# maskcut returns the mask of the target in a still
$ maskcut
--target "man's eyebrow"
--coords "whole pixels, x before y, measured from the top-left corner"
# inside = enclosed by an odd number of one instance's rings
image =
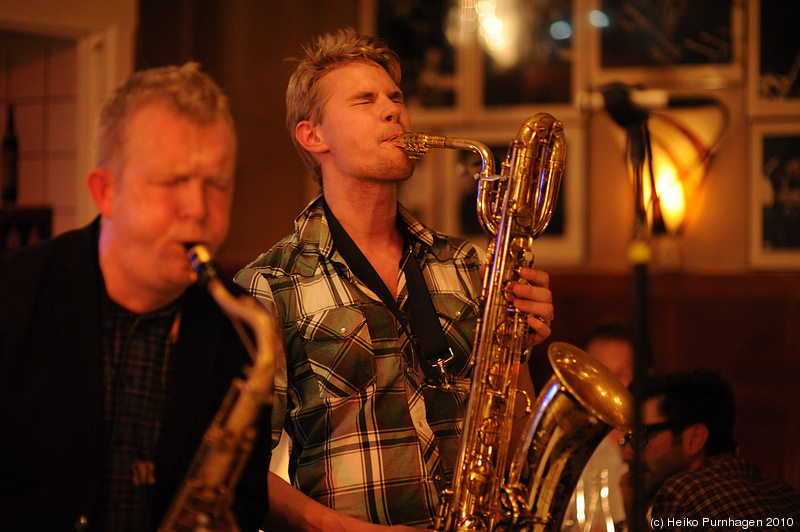
[[[353,94],[350,99],[352,100],[373,99],[376,97],[376,93],[373,91],[364,91]]]
[[[355,94],[351,96],[350,100],[371,100],[377,98],[377,93],[374,91],[364,91]],[[405,99],[402,91],[398,89],[388,94],[389,99]]]

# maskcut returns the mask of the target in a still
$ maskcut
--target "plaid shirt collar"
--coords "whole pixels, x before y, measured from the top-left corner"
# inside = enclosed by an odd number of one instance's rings
[[[342,266],[349,276],[353,275],[346,266],[343,258],[335,248],[322,205],[323,193],[321,189],[312,199],[308,205],[295,220],[295,227],[299,242],[309,251],[314,251],[334,262]],[[420,257],[429,252],[439,260],[443,261],[450,258],[450,247],[446,245],[447,241],[445,236],[430,229],[415,218],[399,201],[397,205],[399,216],[408,229],[414,251],[415,256]],[[309,276],[316,270],[318,260],[307,264]]]

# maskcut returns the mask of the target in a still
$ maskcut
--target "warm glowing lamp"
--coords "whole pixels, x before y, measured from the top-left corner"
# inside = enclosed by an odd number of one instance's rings
[[[670,112],[652,112],[648,120],[650,140],[650,156],[645,168],[643,193],[650,226],[654,233],[680,234],[693,198],[703,180],[710,165],[712,156],[722,138],[726,127],[727,115],[723,106],[707,109],[698,109]],[[653,184],[656,188],[653,196]]]

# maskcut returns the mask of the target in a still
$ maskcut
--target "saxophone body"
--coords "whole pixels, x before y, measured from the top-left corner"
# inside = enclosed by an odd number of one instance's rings
[[[482,313],[478,321],[472,356],[473,373],[460,450],[450,487],[442,492],[435,529],[451,532],[502,530],[533,530],[535,519],[546,523],[554,531],[563,516],[573,486],[581,471],[580,467],[573,480],[560,478],[560,473],[577,467],[550,466],[550,453],[537,453],[541,447],[559,446],[552,438],[562,435],[546,410],[552,410],[552,401],[539,401],[530,416],[521,450],[511,449],[511,434],[516,402],[529,400],[526,394],[517,390],[517,381],[527,329],[527,314],[516,310],[508,285],[520,282],[519,268],[534,266],[533,243],[549,224],[556,202],[565,164],[566,144],[562,123],[547,113],[541,113],[527,119],[511,142],[499,175],[495,174],[494,161],[489,148],[476,141],[408,132],[394,140],[414,159],[433,148],[467,149],[481,156],[482,166],[478,174],[477,215],[485,231],[494,237],[489,245],[481,299]],[[562,501],[540,491],[542,483],[550,490],[553,483],[563,485],[559,489],[569,492],[562,508],[552,508]],[[547,481],[531,479],[530,471],[547,471]],[[546,431],[539,429],[544,419],[552,427]],[[578,355],[582,362],[591,365],[591,359]],[[533,516],[547,514],[545,521]],[[561,390],[561,381],[556,381],[556,389]],[[583,408],[577,402],[572,410]],[[564,408],[557,415],[564,416]]]
[[[275,357],[282,352],[282,341],[275,322],[263,306],[250,296],[233,296],[218,277],[209,251],[201,244],[188,249],[189,258],[201,282],[233,323],[241,339],[251,354],[253,365],[247,369],[247,378],[233,380],[220,408],[205,433],[191,465],[159,528],[159,532],[181,532],[215,530],[238,530],[231,508],[236,485],[249,457],[258,432],[257,423],[264,411],[269,409],[273,402],[273,388],[275,369]],[[252,337],[245,332],[244,325],[249,327]]]

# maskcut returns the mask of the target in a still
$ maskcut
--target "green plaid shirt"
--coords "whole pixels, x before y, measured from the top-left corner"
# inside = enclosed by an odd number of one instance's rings
[[[286,359],[280,361],[276,379],[276,402],[273,412],[273,442],[276,446],[283,428],[292,439],[290,471],[295,487],[324,505],[363,520],[383,524],[432,525],[440,492],[452,475],[458,452],[471,368],[469,362],[476,323],[481,285],[477,252],[467,241],[443,236],[421,225],[400,205],[398,210],[411,235],[413,251],[420,263],[435,308],[455,358],[447,366],[457,386],[449,392],[423,385],[423,374],[412,354],[411,343],[417,341],[405,335],[392,313],[371,290],[353,275],[334,245],[323,211],[320,193],[296,220],[296,231],[237,274],[236,281],[271,309],[282,323],[286,349]],[[398,286],[398,304],[404,309],[408,294],[402,269]]]

